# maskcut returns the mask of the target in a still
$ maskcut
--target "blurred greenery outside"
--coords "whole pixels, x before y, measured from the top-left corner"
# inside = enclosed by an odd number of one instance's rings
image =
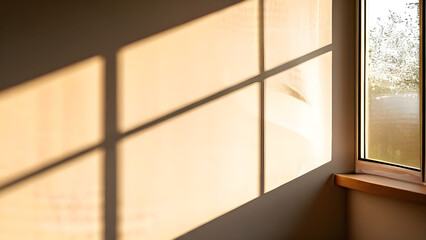
[[[420,168],[420,129],[419,106],[419,89],[420,69],[419,64],[420,44],[419,7],[418,3],[407,3],[405,8],[398,12],[389,10],[385,18],[369,19],[371,23],[368,33],[368,64],[367,68],[368,74],[368,102],[367,113],[368,117],[367,128],[367,158]]]

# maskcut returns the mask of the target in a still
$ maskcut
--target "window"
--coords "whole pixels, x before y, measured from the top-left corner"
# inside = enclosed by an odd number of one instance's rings
[[[359,55],[358,67],[359,71],[358,98],[358,151],[357,172],[372,173],[417,182],[424,181],[424,88],[423,83],[424,59],[423,48],[424,7],[422,0],[360,0],[359,11]]]

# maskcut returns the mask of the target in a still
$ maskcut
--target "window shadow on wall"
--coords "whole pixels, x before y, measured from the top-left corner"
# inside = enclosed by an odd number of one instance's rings
[[[196,110],[204,109],[204,105],[216,104],[220,98],[256,87],[267,78],[332,51],[332,45],[327,45],[314,51],[265,71],[259,72],[255,70],[251,73],[238,77],[233,82],[217,87],[215,91],[202,92],[195,99],[185,101],[178,105],[170,107],[152,117],[135,123],[120,129],[120,90],[120,52],[123,47],[203,16],[234,5],[237,1],[191,1],[176,3],[172,1],[158,1],[150,3],[121,1],[120,3],[74,2],[69,4],[45,1],[36,5],[29,3],[25,6],[10,2],[6,4],[10,11],[1,17],[2,23],[11,22],[5,29],[5,37],[1,39],[2,55],[0,60],[1,72],[0,94],[5,94],[10,90],[31,84],[30,79],[41,78],[56,70],[61,71],[74,63],[80,64],[88,61],[94,56],[102,59],[101,81],[94,87],[101,93],[93,98],[102,103],[97,108],[96,118],[85,113],[75,113],[73,117],[85,116],[90,119],[95,119],[96,127],[102,126],[95,140],[87,142],[58,154],[41,158],[42,164],[32,166],[23,173],[14,175],[1,183],[0,190],[6,192],[19,184],[23,184],[63,165],[95,151],[102,151],[105,158],[104,164],[90,166],[103,177],[103,186],[96,190],[102,194],[104,219],[103,227],[105,239],[114,239],[117,234],[117,198],[120,190],[117,185],[120,177],[117,173],[119,150],[116,145],[126,139],[154,129],[185,113],[192,113]],[[243,202],[239,202],[237,206],[259,195],[259,185],[265,185],[261,175],[256,177],[253,197],[249,197]],[[256,101],[260,101],[259,89],[255,89],[249,98]],[[258,105],[247,112],[256,112],[255,123],[261,118]],[[255,138],[259,139],[257,128]],[[64,90],[74,87],[64,86]],[[243,96],[238,102],[245,101]],[[79,104],[71,103],[74,105],[83,105],[88,103]],[[260,172],[256,169],[254,176]],[[51,92],[58,91],[53,87]],[[18,19],[21,14],[26,16]],[[256,155],[256,165],[258,160],[258,155]],[[61,107],[67,111],[68,107]],[[93,86],[85,88],[90,90]]]

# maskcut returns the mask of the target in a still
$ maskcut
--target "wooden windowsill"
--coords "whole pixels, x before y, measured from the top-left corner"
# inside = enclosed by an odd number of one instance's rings
[[[425,185],[402,181],[384,177],[366,174],[334,174],[334,183],[339,186],[347,188],[388,197],[414,201],[419,203],[426,204],[426,187]]]

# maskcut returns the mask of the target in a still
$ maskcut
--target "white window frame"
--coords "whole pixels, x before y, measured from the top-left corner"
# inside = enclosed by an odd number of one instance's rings
[[[364,91],[363,91],[365,80],[365,48],[366,38],[365,34],[366,22],[365,15],[366,11],[365,7],[368,0],[358,0],[357,3],[357,46],[356,50],[357,62],[357,75],[356,110],[356,154],[355,165],[356,173],[363,173],[383,176],[406,181],[426,184],[425,181],[425,106],[424,65],[425,59],[424,48],[425,18],[424,20],[425,13],[424,0],[419,0],[420,16],[420,92],[421,96],[420,101],[420,123],[421,147],[422,145],[420,171],[412,169],[408,167],[398,166],[395,164],[378,162],[373,160],[361,158],[364,146],[363,139],[365,134],[361,131],[364,127]]]

